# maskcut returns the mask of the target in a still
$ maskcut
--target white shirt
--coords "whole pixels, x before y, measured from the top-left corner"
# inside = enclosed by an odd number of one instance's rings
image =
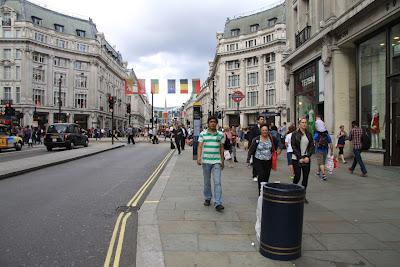
[[[290,133],[286,135],[285,139],[285,143],[289,144],[287,146],[287,153],[293,152],[292,146],[291,145],[291,141],[292,133]]]

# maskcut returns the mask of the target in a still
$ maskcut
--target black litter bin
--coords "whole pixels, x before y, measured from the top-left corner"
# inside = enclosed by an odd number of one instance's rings
[[[302,230],[303,222],[303,216],[305,193],[304,187],[295,184],[275,183],[269,183],[263,186],[263,199],[260,242],[260,253],[264,256],[271,259],[286,261],[297,259],[301,256]]]

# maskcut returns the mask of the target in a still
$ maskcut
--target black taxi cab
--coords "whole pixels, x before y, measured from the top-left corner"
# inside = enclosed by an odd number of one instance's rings
[[[67,149],[72,149],[76,146],[82,146],[87,147],[89,142],[88,138],[78,124],[72,123],[55,123],[48,126],[44,140],[44,144],[49,152],[56,147],[64,147]]]

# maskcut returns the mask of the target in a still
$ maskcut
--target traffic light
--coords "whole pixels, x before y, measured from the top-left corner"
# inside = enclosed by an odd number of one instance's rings
[[[114,103],[114,97],[110,95],[108,97],[109,108],[110,110],[113,109]]]
[[[8,102],[5,106],[5,116],[14,116],[15,114],[15,110]]]
[[[129,102],[127,105],[127,111],[126,109],[127,114],[130,114],[131,112],[131,105]]]

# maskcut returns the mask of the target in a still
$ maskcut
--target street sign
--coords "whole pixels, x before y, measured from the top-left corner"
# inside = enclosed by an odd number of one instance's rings
[[[232,100],[237,103],[241,102],[244,98],[246,96],[240,91],[234,91],[232,95]]]

